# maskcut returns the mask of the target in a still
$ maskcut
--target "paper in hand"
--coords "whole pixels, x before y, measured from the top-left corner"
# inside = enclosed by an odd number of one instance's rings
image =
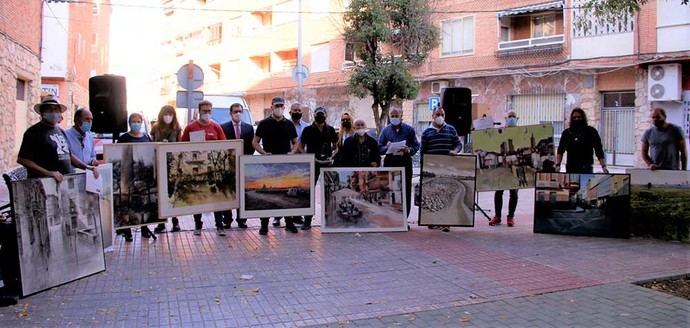
[[[95,179],[94,173],[90,170],[86,170],[86,188],[85,188],[87,192],[91,192],[97,194],[101,194],[103,185],[103,181],[102,176],[99,175],[99,177]]]
[[[206,130],[201,130],[199,131],[190,132],[190,141],[193,142],[201,142],[205,141]]]
[[[391,142],[388,146],[386,154],[401,155],[403,154],[403,149],[406,148],[406,141],[402,140],[404,141],[395,142]]]

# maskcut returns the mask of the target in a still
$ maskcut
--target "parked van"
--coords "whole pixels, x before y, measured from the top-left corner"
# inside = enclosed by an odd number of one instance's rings
[[[213,104],[211,116],[213,120],[221,124],[230,121],[231,118],[229,109],[232,104],[237,103],[241,104],[243,107],[243,111],[241,119],[242,121],[251,125],[255,125],[245,99],[240,95],[234,95],[230,94],[226,95],[221,95],[217,94],[215,95],[204,95],[204,100],[208,100]]]

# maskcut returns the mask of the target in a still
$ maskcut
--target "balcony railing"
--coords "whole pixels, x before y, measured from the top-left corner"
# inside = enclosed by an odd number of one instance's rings
[[[498,51],[505,50],[509,50],[529,48],[558,44],[563,44],[565,41],[565,36],[562,34],[558,35],[554,35],[534,38],[499,42],[498,47]]]

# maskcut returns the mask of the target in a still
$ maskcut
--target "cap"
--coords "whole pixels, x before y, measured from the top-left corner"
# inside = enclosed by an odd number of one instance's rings
[[[285,102],[283,97],[277,96],[272,98],[272,105],[280,104],[284,104]]]
[[[66,112],[67,108],[64,104],[60,104],[54,95],[50,94],[41,98],[41,103],[37,104],[34,105],[33,108],[36,113],[40,114],[40,109],[42,106],[49,105],[56,105],[60,106],[61,110],[61,113]]]
[[[317,107],[314,112],[315,115],[319,113],[327,114],[326,113],[326,109],[323,107]]]

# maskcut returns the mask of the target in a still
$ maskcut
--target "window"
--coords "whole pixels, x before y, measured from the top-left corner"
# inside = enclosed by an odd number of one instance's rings
[[[222,39],[222,23],[218,23],[207,27],[207,44],[212,46],[213,45],[217,45],[221,43]]]
[[[329,70],[329,63],[330,51],[328,42],[323,44],[312,46],[311,57],[311,72],[325,72]]]
[[[463,18],[442,22],[441,26],[442,36],[442,55],[460,55],[472,53],[474,48],[474,17],[470,16]]]
[[[298,4],[296,0],[290,0],[280,4],[274,5],[272,10],[273,12],[273,16],[272,25],[278,25],[287,23],[297,21],[298,17]]]
[[[17,91],[16,96],[16,100],[25,101],[26,99],[26,81],[25,81],[21,79],[16,79],[16,89]]]
[[[354,44],[350,43],[346,43],[345,48],[345,61],[355,62],[355,57]]]
[[[603,94],[603,107],[608,108],[631,107],[635,107],[635,92],[608,92]]]
[[[549,14],[547,15],[532,16],[532,37],[535,38],[539,37],[555,35],[556,33],[556,18],[554,14]]]

